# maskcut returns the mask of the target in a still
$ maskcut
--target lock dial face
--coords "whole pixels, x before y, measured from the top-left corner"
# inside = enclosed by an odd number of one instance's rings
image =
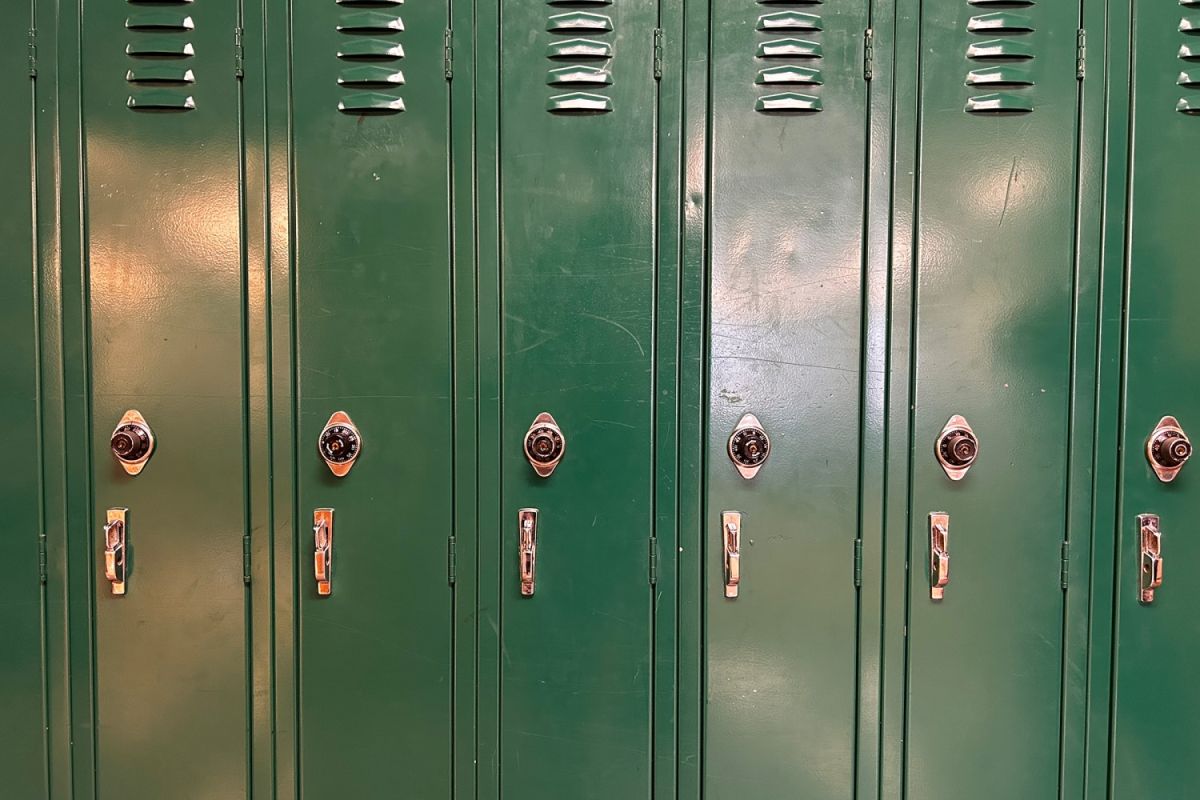
[[[155,440],[153,433],[143,416],[135,408],[124,413],[110,437],[110,449],[120,465],[127,474],[134,476],[141,472],[154,450]]]
[[[318,440],[318,453],[335,476],[342,477],[348,473],[361,451],[362,445],[361,434],[345,412],[337,411],[330,418],[323,429]]]
[[[566,443],[564,435],[552,415],[547,412],[541,412],[537,416],[524,437],[523,448],[527,460],[539,476],[545,478],[552,474],[565,453]]]
[[[739,421],[730,436],[727,445],[727,454],[741,476],[746,479],[752,479],[769,457],[771,446],[769,438],[758,419],[752,414],[746,414]]]
[[[1192,454],[1192,444],[1176,418],[1166,415],[1159,422],[1147,441],[1146,451],[1151,467],[1161,482],[1172,482]]]
[[[961,480],[977,459],[979,452],[979,442],[969,423],[960,415],[954,415],[948,421],[939,435],[935,447],[935,454],[939,463],[951,480]]]

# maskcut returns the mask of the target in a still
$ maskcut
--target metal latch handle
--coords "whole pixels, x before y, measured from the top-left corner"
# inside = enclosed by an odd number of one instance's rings
[[[949,571],[950,561],[948,539],[949,515],[944,513],[931,513],[929,519],[931,550],[930,570],[931,592],[931,598],[937,600],[943,599],[945,587],[949,584]]]
[[[107,512],[107,519],[103,529],[104,541],[105,577],[111,584],[112,595],[124,595],[126,591],[126,522],[127,508],[110,508]]]
[[[314,576],[316,581],[318,596],[330,596],[332,588],[331,578],[332,568],[333,508],[319,508],[314,510],[313,524],[314,546]]]
[[[725,598],[738,598],[740,579],[740,546],[742,518],[741,512],[733,511],[723,511],[722,516],[722,533],[724,568]]]
[[[1161,540],[1160,517],[1155,514],[1142,514],[1137,517],[1140,535],[1140,602],[1148,604],[1155,600],[1155,590],[1161,587],[1163,579],[1163,559],[1161,553]]]
[[[518,511],[519,531],[519,540],[518,544],[519,558],[520,591],[522,596],[533,596],[535,589],[536,547],[538,508],[523,508]]]

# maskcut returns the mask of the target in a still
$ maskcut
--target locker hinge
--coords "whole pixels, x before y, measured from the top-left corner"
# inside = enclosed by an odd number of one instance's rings
[[[1063,541],[1061,548],[1061,572],[1060,576],[1061,588],[1065,589],[1068,587],[1069,567],[1069,542]]]
[[[447,81],[452,80],[453,76],[453,50],[452,29],[448,28],[444,32],[444,74]]]
[[[37,49],[36,42],[37,32],[35,27],[28,29],[27,45],[28,63],[30,77],[37,77]]]
[[[649,581],[650,585],[655,586],[657,582],[658,563],[657,538],[652,536],[649,541]]]
[[[858,589],[862,584],[862,559],[863,545],[861,537],[854,540],[854,586]]]
[[[47,538],[45,532],[39,534],[38,541],[38,560],[39,580],[41,584],[47,584]]]
[[[656,80],[661,79],[663,75],[664,39],[664,32],[662,28],[655,28],[653,32],[653,75]]]
[[[1082,80],[1085,76],[1086,72],[1086,30],[1081,28],[1077,32],[1077,55],[1076,64],[1077,70],[1076,74],[1078,79]]]
[[[457,559],[456,548],[456,536],[451,535],[448,540],[448,582],[452,587],[456,582],[456,563]]]
[[[251,584],[251,539],[249,533],[243,535],[243,580],[246,585]]]
[[[234,32],[234,47],[235,75],[238,79],[244,77],[244,43],[243,45],[244,29],[240,26],[236,26]]]
[[[868,81],[873,80],[874,70],[874,30],[869,28],[864,31],[864,58],[863,71],[864,79]]]

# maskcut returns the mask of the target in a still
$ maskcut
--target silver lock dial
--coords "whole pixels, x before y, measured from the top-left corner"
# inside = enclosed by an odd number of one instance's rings
[[[745,414],[739,421],[730,435],[727,444],[727,455],[741,476],[747,480],[752,479],[766,462],[770,454],[771,446],[769,437],[756,416],[752,414]]]

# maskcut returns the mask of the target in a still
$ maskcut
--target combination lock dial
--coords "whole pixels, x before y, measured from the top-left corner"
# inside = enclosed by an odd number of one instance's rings
[[[1193,447],[1189,439],[1175,417],[1167,416],[1162,418],[1147,441],[1146,452],[1151,465],[1157,476],[1162,482],[1171,482],[1191,456]]]
[[[362,445],[361,434],[345,412],[339,411],[333,414],[321,432],[318,442],[318,451],[320,455],[335,476],[342,477],[347,474],[361,451]]]
[[[978,439],[964,417],[955,414],[948,421],[938,437],[935,448],[935,454],[939,463],[951,480],[961,480],[978,457],[979,451]]]
[[[541,412],[535,419],[524,438],[524,451],[526,458],[540,477],[548,477],[555,469],[565,453],[566,443],[562,432],[552,415],[547,412]]]
[[[770,440],[758,419],[752,414],[746,414],[739,421],[729,438],[727,446],[728,456],[741,476],[746,479],[752,479],[766,461],[770,453]]]
[[[148,424],[138,411],[131,409],[124,414],[110,437],[110,449],[125,472],[130,475],[136,475],[141,472],[153,451],[155,442],[154,436]]]

